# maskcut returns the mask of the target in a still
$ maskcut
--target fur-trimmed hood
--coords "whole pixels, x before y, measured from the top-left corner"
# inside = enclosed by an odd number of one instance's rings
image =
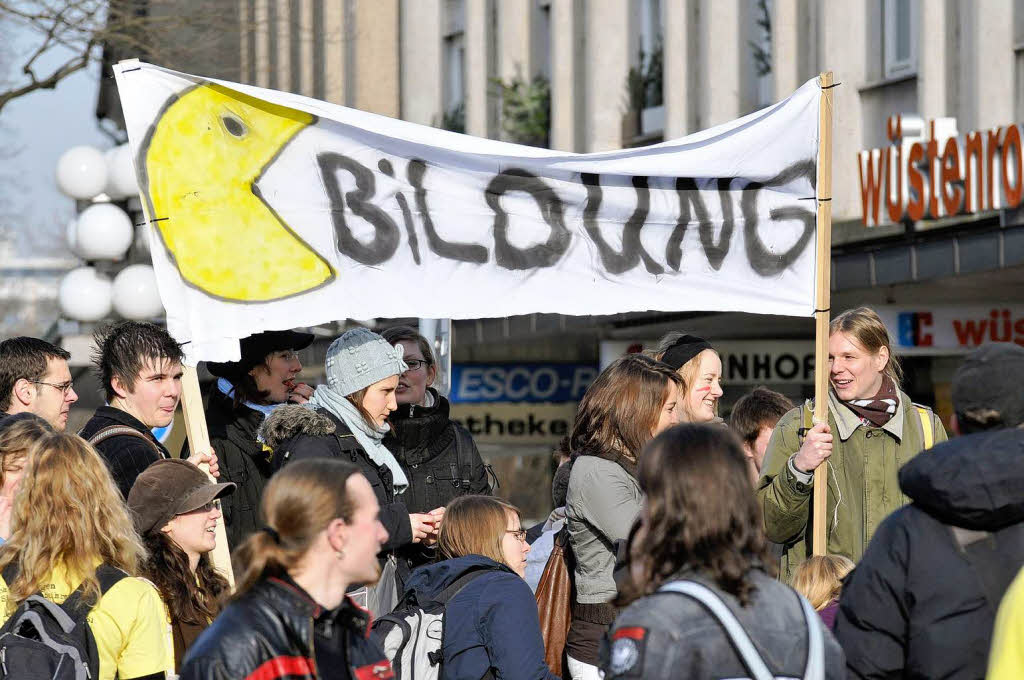
[[[300,405],[286,405],[275,409],[261,424],[258,434],[261,441],[271,448],[276,450],[280,444],[300,434],[311,436],[324,436],[335,432],[337,426],[330,417],[310,408]]]

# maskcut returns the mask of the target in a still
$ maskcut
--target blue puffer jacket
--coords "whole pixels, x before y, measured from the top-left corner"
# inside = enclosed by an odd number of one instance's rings
[[[406,592],[415,591],[417,602],[426,603],[469,570],[482,567],[494,570],[472,580],[448,603],[445,613],[443,650],[444,664],[442,680],[479,680],[490,670],[496,678],[503,680],[557,680],[544,662],[544,650],[534,595],[525,581],[507,567],[481,555],[468,555],[415,569],[407,583]]]

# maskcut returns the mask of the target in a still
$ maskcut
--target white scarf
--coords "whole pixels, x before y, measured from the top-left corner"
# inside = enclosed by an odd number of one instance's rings
[[[269,415],[276,409],[287,403],[263,404],[259,404],[249,401],[244,401],[243,404],[247,407],[255,411],[263,413],[265,417]],[[234,399],[234,387],[226,378],[219,378],[217,382],[217,387],[222,393],[230,398]]]
[[[308,408],[320,407],[329,411],[347,425],[356,439],[373,462],[378,465],[385,465],[392,471],[394,495],[399,495],[409,487],[408,479],[397,460],[382,442],[383,437],[390,431],[390,426],[386,423],[381,427],[368,423],[360,412],[350,400],[322,385],[316,388],[312,397],[305,405]]]

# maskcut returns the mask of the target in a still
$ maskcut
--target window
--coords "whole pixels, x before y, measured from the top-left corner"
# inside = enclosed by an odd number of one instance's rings
[[[441,128],[457,132],[465,132],[465,42],[464,37],[465,9],[463,0],[446,0],[444,17],[443,68],[442,115]]]
[[[464,73],[465,51],[463,34],[459,33],[445,38],[444,48],[445,52],[444,58],[445,62],[445,81],[444,104],[447,111],[462,104],[464,99]]]
[[[918,4],[916,0],[883,0],[883,59],[884,77],[893,78],[915,74],[917,67],[917,50]]]
[[[750,16],[753,22],[752,32],[753,38],[748,42],[754,60],[756,99],[756,109],[771,105],[774,101],[774,80],[772,70],[772,46],[771,19],[773,8],[773,0],[753,0]]]

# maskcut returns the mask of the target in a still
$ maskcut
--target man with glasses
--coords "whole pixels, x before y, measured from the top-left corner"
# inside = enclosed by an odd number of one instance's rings
[[[0,421],[11,415],[27,412],[43,418],[59,432],[66,428],[70,408],[79,398],[73,388],[71,373],[66,361],[71,357],[68,352],[41,339],[22,336],[0,342]]]

